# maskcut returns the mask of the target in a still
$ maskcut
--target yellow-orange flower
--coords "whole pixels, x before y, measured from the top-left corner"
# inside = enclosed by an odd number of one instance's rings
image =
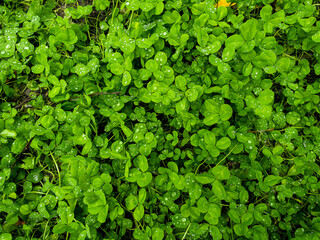
[[[237,3],[233,3],[231,4],[231,2],[227,2],[226,0],[221,0],[214,6],[217,7],[224,6],[225,7],[229,7],[230,5],[232,6],[236,4]]]

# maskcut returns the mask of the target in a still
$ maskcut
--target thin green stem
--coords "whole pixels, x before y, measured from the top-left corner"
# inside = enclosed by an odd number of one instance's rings
[[[130,30],[131,26],[131,24],[133,16],[134,11],[132,11],[131,14],[129,21],[129,25],[128,30]]]
[[[49,219],[46,223],[43,235],[43,240],[46,239],[47,239],[46,233],[47,231],[47,227],[50,220]]]
[[[199,164],[195,172],[195,176],[196,175],[200,167],[201,166],[206,162],[208,158],[207,157],[204,161]]]
[[[90,27],[89,27],[87,32],[88,36],[88,37],[91,43],[91,38],[90,34],[91,36],[90,31]],[[90,26],[88,23],[88,21],[86,17],[85,16],[85,21],[88,26]]]
[[[281,53],[284,55],[288,57],[289,58],[294,59],[292,60],[297,60],[297,58],[292,56],[285,53]]]
[[[118,0],[117,0],[116,4],[112,13],[112,23],[114,23],[114,15],[116,10],[118,6]]]
[[[237,147],[238,143],[229,151],[229,152],[223,159],[219,161],[216,165],[218,165],[222,162],[231,154],[233,150]]]
[[[303,129],[306,127],[287,127],[290,128],[299,129]],[[274,130],[277,131],[284,131],[288,128],[286,128],[279,130]]]
[[[98,33],[98,28],[99,18],[101,13],[100,10],[96,19],[96,25],[95,23],[96,32],[96,36],[100,35]]]
[[[55,166],[57,170],[59,182],[59,187],[61,187],[61,180],[60,171],[57,163],[54,157],[50,151],[50,156],[51,156],[54,162]]]
[[[190,222],[181,240],[184,240],[186,236],[191,225],[191,224]]]
[[[265,196],[256,201],[254,204],[258,204],[257,203],[262,201],[264,199],[268,197],[268,195]]]
[[[42,192],[35,191],[31,191],[27,193],[32,193],[37,194],[46,195],[46,193]]]

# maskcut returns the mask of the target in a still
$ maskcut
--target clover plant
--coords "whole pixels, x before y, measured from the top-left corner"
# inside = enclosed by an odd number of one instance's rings
[[[0,209],[0,240],[53,239],[139,239],[166,240],[181,239],[320,239],[320,169],[319,165],[320,149],[320,0],[233,0],[229,1],[201,0],[92,0],[2,0],[0,7]]]

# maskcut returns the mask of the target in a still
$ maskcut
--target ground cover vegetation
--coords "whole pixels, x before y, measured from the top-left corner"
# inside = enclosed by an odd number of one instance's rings
[[[320,239],[319,157],[320,153],[319,99],[320,87],[320,0],[235,0],[230,3],[211,0],[93,0],[2,0],[0,7],[0,158],[0,240],[49,239],[153,239]]]

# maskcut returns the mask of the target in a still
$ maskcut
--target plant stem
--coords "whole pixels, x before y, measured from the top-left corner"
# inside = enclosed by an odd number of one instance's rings
[[[119,94],[122,92],[112,92],[108,93],[104,92],[100,92],[96,93],[90,94],[87,96],[94,97],[92,96],[106,95],[115,94]],[[69,101],[73,101],[75,99],[79,98],[79,96],[72,98],[69,99]]]
[[[184,240],[186,236],[191,225],[191,224],[190,222],[181,240]]]
[[[231,154],[233,150],[237,147],[238,143],[229,151],[229,152],[223,159],[219,161],[216,165],[218,165],[222,162]]]
[[[54,157],[50,151],[50,154],[53,160],[57,170],[59,183],[59,187],[61,187],[61,180],[60,171],[57,163]]]

